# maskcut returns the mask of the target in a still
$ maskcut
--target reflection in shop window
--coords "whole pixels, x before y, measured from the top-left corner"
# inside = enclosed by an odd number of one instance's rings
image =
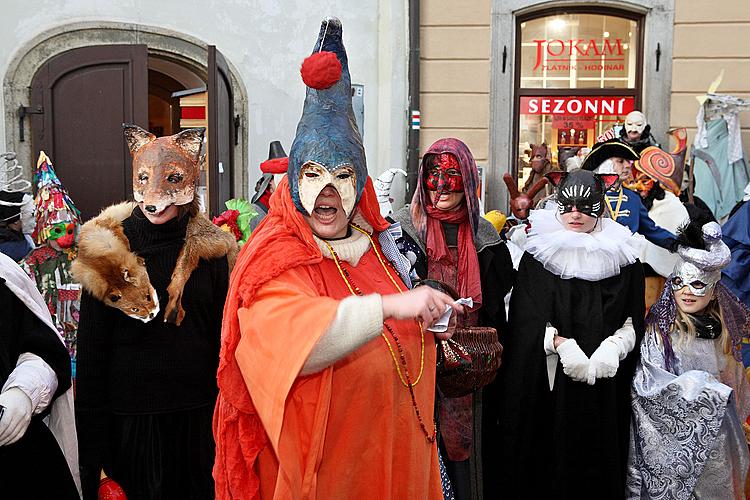
[[[521,59],[522,65],[521,88],[635,88],[638,26],[636,21],[613,16],[589,14],[568,14],[534,19],[521,23]]]
[[[639,20],[595,13],[561,13],[520,22],[520,74],[518,74],[518,159],[519,187],[523,187],[531,176],[531,150],[534,145],[547,144],[551,158],[551,168],[566,170],[566,159],[568,169],[576,166],[588,150],[602,134],[621,124],[626,114],[635,109],[636,99],[640,92],[638,60],[639,42]]]

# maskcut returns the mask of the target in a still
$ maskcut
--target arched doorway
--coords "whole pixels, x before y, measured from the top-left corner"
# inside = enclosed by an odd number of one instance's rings
[[[44,149],[51,157],[63,182],[87,218],[94,215],[101,207],[130,197],[130,158],[122,138],[121,123],[131,122],[167,135],[179,130],[180,114],[173,92],[198,87],[206,87],[211,108],[206,118],[215,122],[209,126],[208,160],[203,182],[209,186],[207,208],[210,213],[220,212],[229,197],[245,195],[247,146],[246,136],[236,129],[245,123],[246,93],[232,67],[216,49],[188,36],[155,27],[124,25],[113,23],[79,23],[54,29],[37,37],[18,52],[9,65],[4,84],[7,141],[27,166],[26,173],[29,179],[39,150]],[[21,121],[16,111],[24,107],[31,114]]]

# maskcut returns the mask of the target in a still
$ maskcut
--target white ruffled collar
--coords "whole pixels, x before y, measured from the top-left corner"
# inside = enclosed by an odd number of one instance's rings
[[[314,235],[314,239],[325,258],[333,258],[328,245],[334,249],[339,259],[347,262],[356,267],[360,259],[368,250],[370,246],[370,241],[365,234],[352,229],[350,236],[342,239],[334,240],[324,240]],[[357,212],[352,219],[353,223],[372,234],[372,226]]]
[[[633,263],[639,258],[642,240],[631,233],[629,229],[607,218],[600,218],[597,228],[590,233],[580,233],[567,230],[558,219],[556,210],[532,210],[529,217],[531,227],[525,241],[525,251],[529,253],[549,271],[564,279],[576,278],[591,281],[596,281],[620,274],[620,268]]]

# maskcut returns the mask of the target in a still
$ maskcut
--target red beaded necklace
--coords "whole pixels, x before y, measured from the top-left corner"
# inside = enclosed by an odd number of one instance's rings
[[[383,324],[385,328],[391,335],[396,345],[401,364],[403,368],[403,377],[395,358],[392,347],[386,336],[381,333],[391,353],[398,375],[402,382],[408,389],[413,407],[422,431],[429,443],[435,443],[437,433],[434,420],[432,434],[428,431],[421,414],[414,393],[414,386],[420,381],[424,368],[424,333],[420,324],[421,342],[421,352],[420,373],[416,381],[412,384],[403,348],[396,333],[389,324],[384,321]],[[343,265],[333,247],[326,241],[322,240],[330,252],[333,260],[342,278],[345,282],[352,295],[363,296],[363,293],[352,279],[348,271]],[[349,224],[352,228],[366,235],[382,267],[395,286],[399,294],[403,292],[390,273],[368,232],[354,224]]]

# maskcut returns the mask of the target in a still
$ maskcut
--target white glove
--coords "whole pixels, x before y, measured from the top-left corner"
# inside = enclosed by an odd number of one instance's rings
[[[581,382],[586,382],[588,377],[589,365],[589,359],[578,345],[575,339],[568,339],[561,343],[557,348],[557,352],[560,358],[563,368],[564,373],[574,380]]]
[[[587,384],[594,385],[596,378],[609,378],[615,375],[619,367],[619,362],[626,357],[635,345],[635,333],[632,323],[632,318],[627,318],[622,327],[615,332],[615,334],[605,339],[596,350],[591,357],[587,378]]]
[[[31,419],[32,413],[32,406],[31,399],[19,388],[13,387],[0,394],[0,404],[3,408],[0,418],[0,446],[9,445],[19,440],[25,433]]]

